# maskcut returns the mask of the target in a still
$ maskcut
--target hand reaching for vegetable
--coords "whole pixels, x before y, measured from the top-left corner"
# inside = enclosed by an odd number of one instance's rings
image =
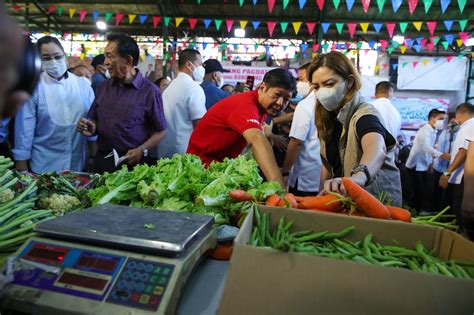
[[[347,190],[342,181],[342,178],[336,178],[329,180],[325,181],[324,186],[324,190],[321,191],[320,195],[322,195],[326,194],[330,192],[334,192],[340,194],[344,196],[347,196],[348,194]],[[350,178],[352,181],[362,187],[366,186],[365,185],[365,176],[359,176],[355,175]]]
[[[87,137],[89,137],[95,135],[97,130],[96,125],[96,123],[86,118],[81,118],[78,123],[76,128],[78,132]]]
[[[133,165],[131,166],[138,164],[141,160],[143,156],[143,150],[140,146],[139,148],[129,150],[126,155],[127,157],[126,163],[129,165]]]

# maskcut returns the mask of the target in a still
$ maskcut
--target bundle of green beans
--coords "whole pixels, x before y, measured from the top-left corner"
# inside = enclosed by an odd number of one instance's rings
[[[369,234],[361,241],[354,242],[344,239],[348,235],[356,229],[352,226],[336,233],[325,231],[315,232],[311,230],[295,232],[290,232],[294,221],[287,222],[282,215],[277,226],[272,230],[269,223],[269,213],[262,214],[254,207],[255,218],[256,223],[252,233],[251,242],[252,246],[270,247],[282,251],[297,252],[317,256],[352,261],[389,267],[409,269],[415,271],[468,279],[474,278],[474,263],[470,263],[452,260],[445,261],[433,256],[419,241],[413,250],[395,245],[383,245],[373,241],[373,235]]]
[[[444,209],[435,215],[424,216],[420,216],[412,217],[412,223],[424,225],[429,225],[437,227],[440,227],[456,231],[458,230],[458,226],[454,215],[446,214],[446,213],[450,208],[449,206]],[[440,220],[447,221],[449,222],[440,222]]]

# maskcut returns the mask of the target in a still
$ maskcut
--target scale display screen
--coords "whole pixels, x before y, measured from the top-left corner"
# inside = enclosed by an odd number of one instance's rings
[[[56,247],[39,244],[36,244],[24,257],[30,260],[37,261],[44,263],[47,263],[55,265],[61,264],[68,252],[68,249],[60,247]]]
[[[59,283],[67,284],[95,290],[102,291],[108,283],[108,279],[102,279],[74,273],[67,272],[63,272],[62,276],[56,281]]]
[[[91,268],[102,271],[109,272],[113,272],[116,267],[118,263],[118,261],[99,257],[87,256],[82,255],[79,259],[76,264],[76,266],[89,269]]]

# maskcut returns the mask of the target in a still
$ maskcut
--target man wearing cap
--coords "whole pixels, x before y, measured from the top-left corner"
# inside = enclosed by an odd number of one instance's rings
[[[105,56],[102,54],[98,54],[100,55],[95,56],[92,61],[91,64],[94,68],[95,72],[92,77],[92,81],[91,86],[95,93],[98,86],[105,80],[110,78],[110,74],[108,73],[107,69],[104,64],[105,60]]]
[[[201,85],[204,91],[206,98],[206,109],[208,110],[215,104],[222,99],[231,95],[229,93],[221,89],[224,84],[222,73],[230,71],[224,69],[219,61],[215,59],[210,59],[203,63],[205,70],[205,75],[203,83]]]

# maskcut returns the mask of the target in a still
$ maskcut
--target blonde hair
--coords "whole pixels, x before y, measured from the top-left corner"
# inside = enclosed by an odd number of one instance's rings
[[[322,54],[315,58],[308,69],[308,78],[311,83],[314,72],[323,67],[326,67],[332,70],[346,81],[352,79],[353,83],[346,94],[341,103],[341,107],[350,102],[361,87],[361,82],[359,74],[353,64],[344,54],[337,51],[333,51],[326,54]],[[335,112],[328,111],[317,102],[316,107],[316,124],[320,138],[327,142],[330,138],[334,129],[334,121],[337,115]]]

